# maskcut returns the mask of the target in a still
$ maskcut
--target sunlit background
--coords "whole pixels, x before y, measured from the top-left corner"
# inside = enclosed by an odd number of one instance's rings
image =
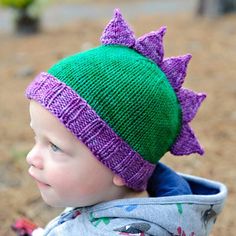
[[[99,45],[99,39],[104,27],[112,17],[114,8],[119,8],[135,32],[137,37],[152,30],[156,30],[163,25],[168,26],[164,41],[166,57],[190,53],[194,56],[189,66],[189,71],[184,86],[199,92],[205,92],[209,95],[192,124],[195,131],[206,152],[204,157],[193,155],[189,157],[173,157],[167,154],[163,161],[178,171],[200,176],[224,182],[230,191],[224,210],[216,222],[212,235],[216,236],[229,235],[235,235],[236,229],[236,211],[235,207],[236,191],[236,160],[235,155],[236,149],[236,16],[234,12],[236,8],[236,0],[202,0],[82,0],[55,1],[37,0],[0,0],[0,166],[0,236],[15,236],[9,227],[18,217],[27,217],[43,227],[50,220],[63,209],[52,209],[44,204],[35,185],[28,175],[25,157],[33,143],[33,135],[29,127],[28,102],[24,96],[24,91],[29,82],[41,71],[45,71],[60,58]]]

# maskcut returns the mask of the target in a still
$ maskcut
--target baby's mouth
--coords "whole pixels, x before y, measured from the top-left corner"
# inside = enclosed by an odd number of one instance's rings
[[[40,187],[50,187],[50,185],[45,183],[41,181],[36,177],[35,178],[34,174],[30,173],[32,172],[32,170],[30,167],[28,172],[31,177],[35,180],[39,188]]]
[[[35,179],[37,184],[39,188],[45,187],[49,187],[51,186],[40,181]]]

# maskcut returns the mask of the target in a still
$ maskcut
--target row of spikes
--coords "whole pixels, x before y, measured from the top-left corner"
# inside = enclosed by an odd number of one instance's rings
[[[183,88],[182,85],[186,76],[187,66],[191,58],[190,54],[182,56],[174,57],[163,59],[164,55],[163,38],[166,31],[166,27],[162,27],[158,30],[144,35],[136,40],[133,32],[123,18],[122,15],[118,9],[115,9],[113,18],[106,27],[101,37],[101,43],[104,45],[122,45],[134,49],[157,64],[165,74],[176,94],[182,110],[182,125],[180,133],[169,151],[175,155],[188,155],[193,153],[204,154],[204,150],[199,143],[194,133],[189,124],[195,116],[203,100],[205,99],[206,95],[202,93],[196,93],[193,91]]]

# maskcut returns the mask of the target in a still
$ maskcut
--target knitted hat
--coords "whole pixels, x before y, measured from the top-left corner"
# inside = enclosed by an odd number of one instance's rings
[[[145,189],[148,181],[157,163],[168,150],[175,155],[187,155],[193,153],[203,154],[203,150],[199,144],[192,130],[188,124],[194,117],[201,103],[205,99],[205,94],[198,94],[181,87],[186,75],[186,69],[191,56],[189,55],[174,57],[163,60],[163,46],[162,39],[166,30],[165,27],[136,39],[119,11],[115,10],[114,17],[105,29],[101,38],[102,45],[87,51],[73,55],[63,59],[51,67],[48,71],[39,74],[26,90],[27,97],[38,102],[60,120],[64,126],[89,148],[97,159],[122,178],[127,186],[137,191]]]

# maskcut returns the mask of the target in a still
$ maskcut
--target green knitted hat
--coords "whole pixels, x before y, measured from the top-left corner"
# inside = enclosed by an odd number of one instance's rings
[[[133,50],[123,46],[110,45],[108,46],[103,46],[66,58],[59,62],[49,69],[48,73],[52,75],[68,85],[81,96],[114,131],[145,159],[154,164],[168,151],[179,132],[181,121],[181,111],[176,96],[165,75],[152,61]]]
[[[162,38],[165,32],[165,28],[160,29],[136,40],[133,34],[122,17],[119,11],[115,11],[114,17],[105,30],[101,39],[102,45],[93,49],[64,58],[49,69],[47,73],[41,73],[26,90],[28,98],[36,100],[53,114],[80,140],[88,146],[98,160],[124,179],[126,185],[136,190],[146,189],[146,184],[154,169],[155,165],[166,152],[171,150],[173,154],[183,155],[195,152],[204,153],[188,124],[192,119],[205,96],[185,89],[181,88],[186,72],[187,64],[191,57],[189,55],[163,60],[163,53]]]

